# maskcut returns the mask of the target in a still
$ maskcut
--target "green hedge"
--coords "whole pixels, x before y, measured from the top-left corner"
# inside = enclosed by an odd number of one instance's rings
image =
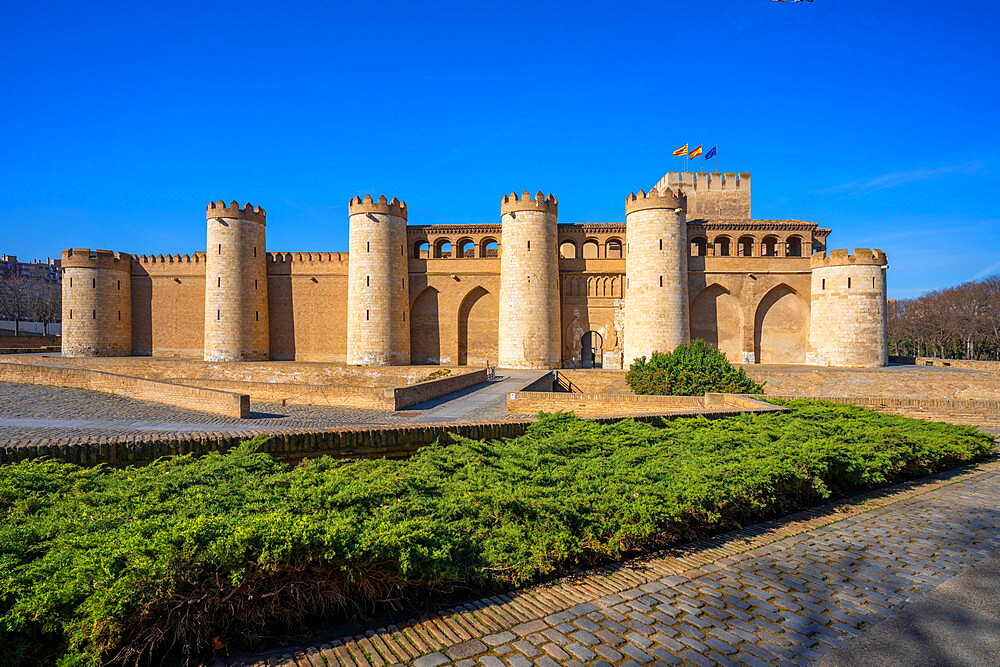
[[[614,559],[812,504],[837,493],[870,488],[952,467],[991,452],[991,439],[969,428],[883,415],[851,406],[793,402],[789,413],[745,415],[719,420],[683,419],[656,426],[629,421],[604,426],[566,414],[544,415],[524,436],[500,442],[469,441],[429,447],[407,460],[313,460],[292,468],[247,444],[229,454],[164,459],[144,467],[111,470],[39,460],[0,467],[0,664],[58,661],[65,665],[137,660],[143,652],[161,655],[170,647],[203,652],[214,640],[245,645],[264,633],[299,627],[313,618],[335,619],[393,601],[416,600],[459,587],[471,593],[522,584],[565,568]]]
[[[634,360],[624,378],[632,391],[637,394],[699,396],[712,392],[735,393],[762,393],[763,385],[756,383],[749,378],[743,369],[734,367],[721,352],[711,347],[704,340],[696,339],[689,344],[679,346],[671,353],[654,352],[648,361],[644,356]]]

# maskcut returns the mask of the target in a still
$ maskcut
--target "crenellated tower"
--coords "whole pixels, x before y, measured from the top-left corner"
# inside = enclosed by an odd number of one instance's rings
[[[499,367],[532,369],[557,368],[561,365],[560,309],[557,228],[558,203],[553,195],[544,196],[540,190],[533,199],[526,190],[519,199],[515,192],[504,196],[501,203],[501,230],[498,363]]]
[[[626,368],[635,359],[642,356],[648,357],[654,352],[670,353],[679,345],[689,342],[686,212],[686,199],[682,193],[665,188],[629,195],[626,199],[626,227],[627,231],[625,309],[624,360]]]
[[[103,250],[83,249],[65,249],[62,254],[63,283],[62,288],[62,355],[68,357],[109,356],[127,356],[132,354],[132,339],[131,322],[132,316],[130,275],[132,260],[130,255]]]
[[[349,223],[347,363],[353,365],[405,365],[410,363],[408,276],[408,262],[406,254],[406,238],[407,210],[405,203],[394,198],[390,201],[381,195],[376,202],[369,194],[363,198],[357,196],[349,202]]]
[[[811,307],[809,333],[809,348],[805,363],[826,366],[863,367],[887,366],[886,274],[887,258],[883,251],[859,248],[851,255],[847,249],[832,250],[828,257],[825,252],[811,255]]]
[[[668,172],[653,188],[661,192],[667,188],[685,196],[687,204],[685,213],[688,220],[712,218],[721,219],[751,219],[751,173]]]
[[[269,358],[269,336],[265,234],[266,213],[262,207],[252,207],[248,202],[242,210],[235,200],[227,207],[224,201],[210,203],[206,208],[207,228],[204,351],[205,361],[240,361],[265,360]]]

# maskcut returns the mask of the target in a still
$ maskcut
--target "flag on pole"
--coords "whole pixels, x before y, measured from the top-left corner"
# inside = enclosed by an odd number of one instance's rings
[[[698,156],[703,154],[702,153],[702,145],[699,145],[699,146],[692,150],[689,155],[689,159],[693,159]]]
[[[710,159],[716,155],[717,151],[717,145],[711,148],[705,155],[705,159]]]
[[[687,154],[688,150],[688,144],[685,144],[680,148],[674,151],[673,154],[675,156],[682,156]]]

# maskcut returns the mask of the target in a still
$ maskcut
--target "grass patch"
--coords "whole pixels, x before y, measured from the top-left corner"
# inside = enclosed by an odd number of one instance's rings
[[[417,383],[420,383],[438,379],[447,376],[451,374],[451,369],[439,369],[430,373],[425,377],[417,381]]]
[[[403,604],[459,587],[483,591],[519,585],[566,568],[616,559],[814,504],[833,495],[876,487],[950,468],[991,453],[992,439],[970,428],[884,415],[853,406],[792,401],[789,414],[745,414],[720,420],[680,419],[656,426],[627,420],[604,426],[563,413],[543,416],[524,436],[498,442],[465,441],[429,447],[407,460],[312,460],[292,468],[246,444],[228,454],[171,457],[140,468],[106,470],[37,459],[0,468],[0,664],[59,661],[63,665],[96,664],[205,651],[216,636],[228,644],[250,644],[265,633],[300,627],[306,621]]]

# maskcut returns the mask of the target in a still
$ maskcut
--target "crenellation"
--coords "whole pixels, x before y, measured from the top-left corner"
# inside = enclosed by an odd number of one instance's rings
[[[78,247],[62,253],[65,355],[166,355],[232,361],[269,358],[345,362],[352,364],[494,363],[519,368],[598,366],[620,369],[635,357],[669,349],[693,337],[703,338],[737,362],[871,366],[885,363],[885,252],[867,248],[826,250],[829,229],[801,219],[751,219],[749,173],[667,173],[654,188],[627,195],[624,222],[559,223],[557,197],[541,191],[503,194],[500,221],[408,225],[408,206],[396,197],[365,195],[349,199],[350,252],[267,252],[264,208],[220,200],[206,205],[206,249],[193,252],[131,254]]]

